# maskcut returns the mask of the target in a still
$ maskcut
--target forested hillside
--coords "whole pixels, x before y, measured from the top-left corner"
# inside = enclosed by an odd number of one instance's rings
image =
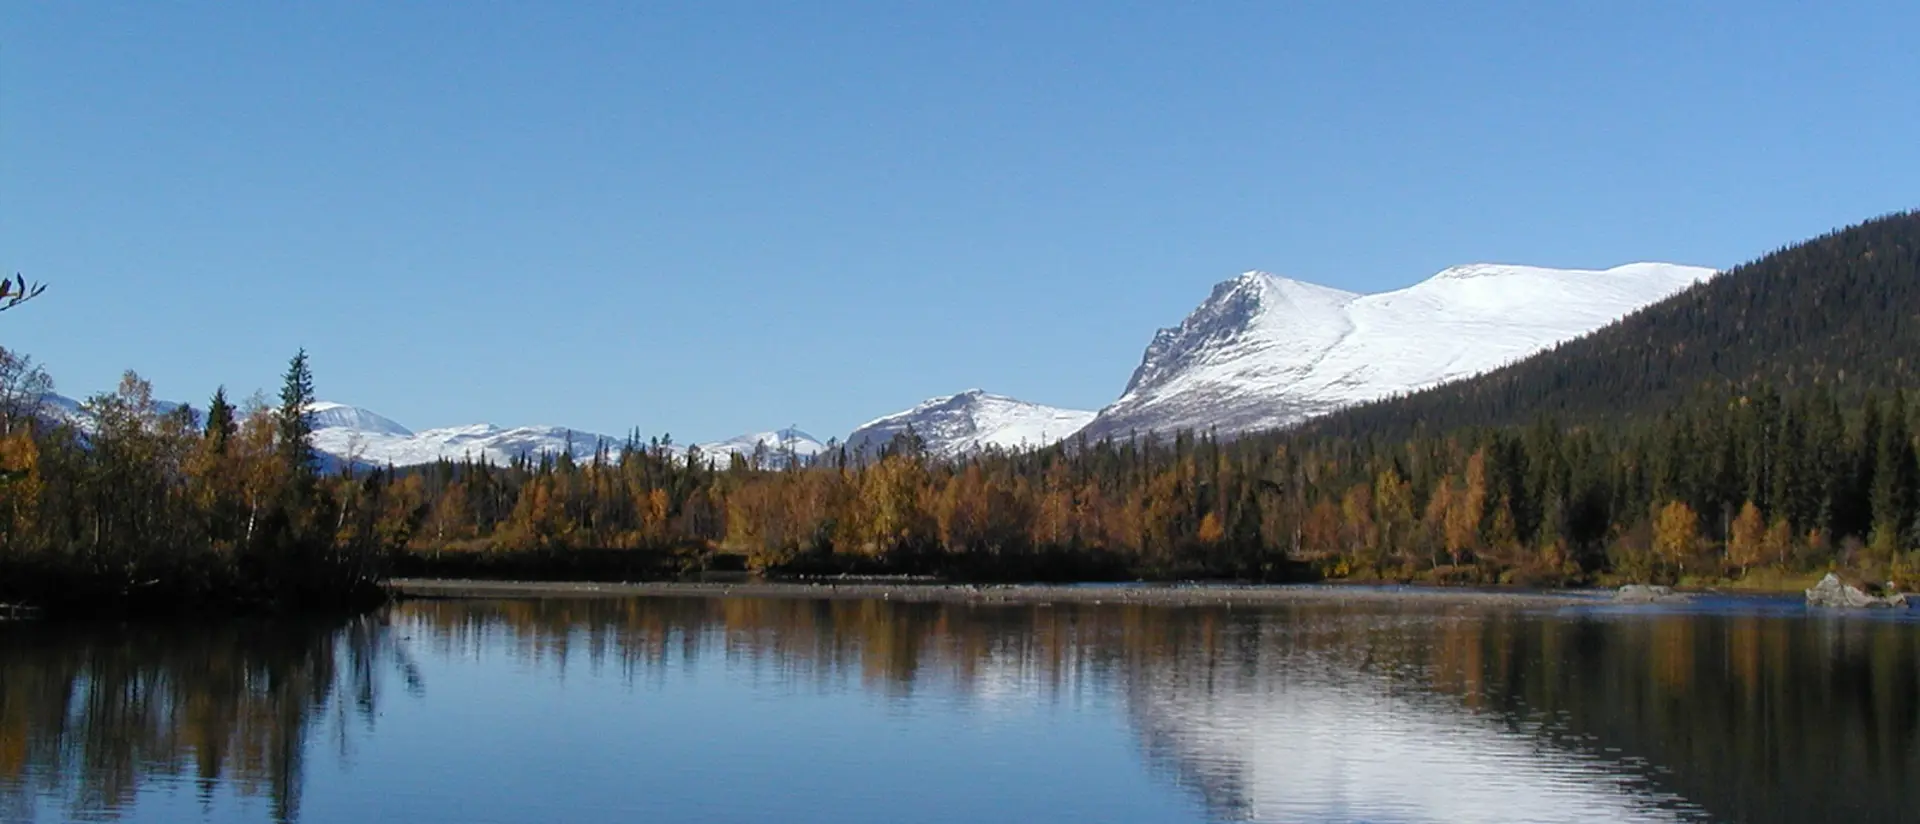
[[[1488,374],[1403,397],[1355,407],[1308,424],[1307,432],[1335,435],[1401,436],[1421,427],[1440,432],[1467,426],[1523,424],[1544,413],[1568,424],[1653,417],[1698,390],[1746,386],[1762,381],[1787,389],[1823,384],[1844,403],[1858,402],[1867,390],[1911,386],[1920,367],[1920,212],[1905,212],[1871,220],[1767,255],[1635,313],[1602,330]]]

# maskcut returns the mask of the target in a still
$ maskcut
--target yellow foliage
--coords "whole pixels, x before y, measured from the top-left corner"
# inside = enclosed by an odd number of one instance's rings
[[[38,448],[26,430],[22,429],[0,439],[0,552],[19,548],[26,543],[36,526],[43,485],[40,477]]]
[[[1778,564],[1785,565],[1792,548],[1794,531],[1790,523],[1785,517],[1777,517],[1763,537],[1762,555],[1766,559]]]
[[[1752,501],[1748,501],[1742,507],[1739,513],[1730,526],[1727,548],[1728,561],[1743,570],[1765,562],[1765,525],[1759,510]]]
[[[1657,511],[1654,526],[1654,550],[1662,559],[1681,567],[1696,545],[1698,529],[1698,515],[1685,502],[1671,501]]]
[[[883,553],[897,548],[931,543],[936,526],[922,495],[929,486],[924,467],[914,458],[892,454],[866,470],[860,499],[866,537],[875,551]]]
[[[1202,519],[1198,528],[1198,539],[1201,543],[1209,545],[1219,544],[1224,540],[1225,532],[1221,517],[1217,512],[1208,512]]]

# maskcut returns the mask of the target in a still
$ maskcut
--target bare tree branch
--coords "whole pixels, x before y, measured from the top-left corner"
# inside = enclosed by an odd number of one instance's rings
[[[0,277],[0,311],[12,308],[28,300],[38,296],[45,291],[45,284],[29,284],[22,275],[16,274],[11,281]]]

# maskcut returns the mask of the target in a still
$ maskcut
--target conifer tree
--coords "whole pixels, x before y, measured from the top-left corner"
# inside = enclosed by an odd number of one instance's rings
[[[1873,469],[1871,493],[1873,524],[1871,543],[1876,553],[1883,559],[1900,550],[1906,538],[1913,492],[1915,458],[1906,422],[1905,407],[1900,394],[1897,390],[1887,403],[1886,411],[1879,421],[1877,443],[1873,444]]]
[[[228,443],[238,429],[234,408],[225,395],[224,385],[217,388],[209,403],[204,436],[214,454],[221,455],[226,454]]]
[[[302,347],[290,361],[280,394],[280,405],[275,413],[276,435],[276,448],[289,478],[299,483],[310,483],[318,472],[318,456],[312,444],[313,424],[309,408],[315,401],[314,386],[307,355]]]

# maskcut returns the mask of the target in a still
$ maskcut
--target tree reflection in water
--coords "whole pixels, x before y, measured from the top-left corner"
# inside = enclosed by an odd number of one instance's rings
[[[596,669],[617,665],[628,678],[648,678],[716,653],[755,677],[820,689],[858,688],[906,701],[931,690],[981,705],[1020,690],[1045,702],[1095,693],[1119,693],[1129,707],[1145,753],[1223,818],[1260,820],[1258,810],[1288,807],[1273,795],[1321,792],[1279,777],[1346,761],[1325,783],[1372,778],[1356,731],[1378,720],[1353,716],[1377,710],[1428,722],[1430,742],[1403,728],[1381,757],[1384,776],[1430,743],[1436,764],[1476,754],[1494,765],[1532,758],[1535,768],[1488,773],[1487,781],[1539,779],[1542,801],[1598,804],[1605,796],[1555,795],[1545,782],[1626,787],[1646,817],[1800,823],[1844,814],[1854,821],[1902,821],[1920,798],[1920,623],[1881,617],[1809,616],[1771,606],[1665,614],[1321,604],[1257,610],[1123,606],[978,606],[870,601],[608,599],[412,604],[407,614],[445,655],[505,647],[535,666],[563,668],[580,656]],[[1428,787],[1438,799],[1462,794],[1426,775],[1379,779]],[[1315,741],[1297,737],[1316,728],[1330,734]]]
[[[984,712],[1000,702],[1078,706],[1090,695],[1124,716],[1156,771],[1201,798],[1213,816],[1238,820],[1294,820],[1341,809],[1381,817],[1448,820],[1476,798],[1532,799],[1540,808],[1496,810],[1511,817],[1551,812],[1547,805],[1612,804],[1621,818],[1757,821],[1900,820],[1920,799],[1920,623],[1742,612],[1666,615],[1511,611],[1383,605],[1249,609],[1110,606],[981,606],[842,600],[710,599],[555,599],[487,602],[414,602],[345,623],[241,623],[207,626],[76,628],[0,625],[0,819],[28,819],[38,802],[74,817],[111,817],[129,808],[143,785],[192,783],[205,804],[222,791],[266,800],[276,820],[298,819],[306,759],[351,753],[356,736],[371,734],[384,689],[424,690],[409,652],[441,662],[506,655],[539,678],[575,672],[669,692],[671,671],[721,668],[759,692],[863,692],[921,712]],[[421,776],[423,795],[459,794],[458,776]],[[551,733],[586,737],[614,732],[567,728]],[[1447,780],[1489,781],[1482,794]]]
[[[355,720],[370,730],[385,679],[379,669],[392,667],[409,690],[420,690],[418,671],[381,617],[364,616],[342,622],[243,621],[206,625],[94,626],[0,624],[0,820],[32,820],[37,798],[47,799],[69,819],[112,819],[132,806],[138,792],[154,782],[193,782],[204,807],[223,789],[242,797],[266,799],[275,821],[298,820],[305,761],[317,751],[316,730],[325,721]],[[332,723],[333,745],[346,748],[352,724]]]

